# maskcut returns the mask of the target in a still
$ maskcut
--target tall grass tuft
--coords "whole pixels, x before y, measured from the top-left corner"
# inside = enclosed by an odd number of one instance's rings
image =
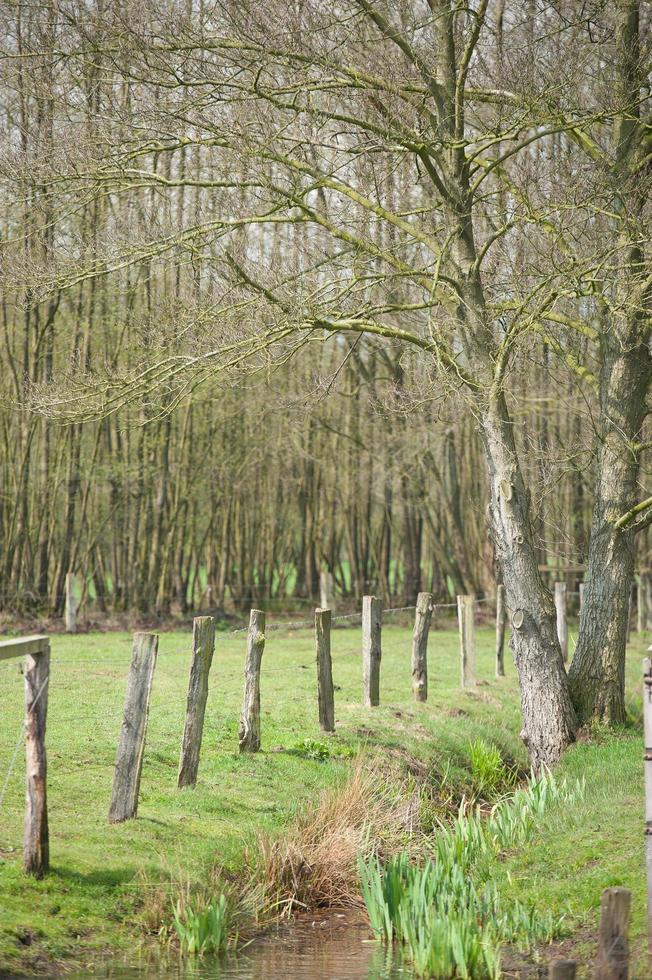
[[[397,941],[405,948],[419,975],[434,978],[467,977],[492,979],[500,975],[499,950],[504,943],[515,943],[522,947],[544,940],[548,941],[561,931],[561,921],[548,913],[541,914],[515,900],[504,901],[491,881],[483,881],[482,861],[525,841],[533,834],[537,821],[550,803],[583,792],[579,785],[572,792],[557,783],[551,773],[546,772],[495,806],[487,819],[478,810],[465,817],[462,807],[452,826],[442,828],[433,845],[431,857],[422,865],[415,865],[404,851],[382,863],[376,855],[358,862],[362,893],[373,930],[388,944]]]
[[[483,739],[479,738],[469,743],[469,758],[473,780],[477,797],[493,800],[515,785],[518,771],[514,768],[510,769],[505,762],[498,747],[493,744],[488,743]]]
[[[259,835],[254,851],[247,854],[249,885],[248,903],[258,908],[261,918],[270,913],[285,915],[304,908],[360,906],[360,898],[356,862],[358,854],[370,855],[375,843],[381,842],[387,836],[395,838],[400,828],[402,799],[400,791],[389,782],[380,781],[374,769],[359,762],[345,783],[333,791],[323,794],[313,809],[300,815],[289,833],[279,836]]]
[[[174,910],[173,925],[179,941],[182,954],[190,956],[200,956],[206,954],[220,954],[226,950],[229,938],[229,912],[226,898],[223,893],[217,901],[198,909],[179,900]]]

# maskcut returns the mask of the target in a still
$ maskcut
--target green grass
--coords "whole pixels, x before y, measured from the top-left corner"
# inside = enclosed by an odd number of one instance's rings
[[[333,649],[337,735],[323,737],[318,729],[313,641],[310,630],[270,630],[262,664],[262,753],[239,757],[237,742],[245,635],[217,635],[197,790],[177,792],[176,779],[190,657],[190,633],[162,633],[153,688],[138,819],[115,827],[107,823],[114,759],[130,656],[131,638],[125,633],[53,636],[48,728],[51,873],[42,883],[28,879],[21,872],[24,764],[20,755],[0,816],[0,970],[28,970],[73,957],[83,965],[107,950],[132,951],[143,933],[142,895],[169,877],[198,882],[216,861],[236,871],[256,831],[278,832],[314,803],[320,792],[344,780],[352,756],[363,747],[378,748],[398,759],[409,754],[427,762],[430,775],[455,799],[474,792],[469,746],[481,738],[495,745],[508,763],[526,764],[519,738],[519,716],[514,669],[508,664],[505,680],[493,677],[493,629],[478,632],[478,689],[474,692],[460,691],[456,632],[432,632],[429,646],[430,696],[426,705],[413,703],[410,690],[410,629],[388,619],[383,631],[381,708],[365,709],[360,703],[360,630],[334,630]],[[519,848],[496,860],[495,880],[523,901],[563,914],[579,928],[594,929],[602,887],[623,883],[634,892],[633,932],[640,950],[645,921],[644,899],[641,734],[633,729],[607,740],[573,747],[560,767],[560,775],[586,777],[586,800],[546,819],[534,846]],[[23,691],[18,662],[0,664],[0,786],[23,718]],[[628,687],[636,692],[645,642],[634,643],[628,664]]]

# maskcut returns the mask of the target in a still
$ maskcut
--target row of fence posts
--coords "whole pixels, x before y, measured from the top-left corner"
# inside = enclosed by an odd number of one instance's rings
[[[49,838],[46,787],[46,759],[45,738],[50,660],[49,638],[43,635],[0,641],[0,660],[25,655],[25,677],[27,750],[27,785],[24,860],[25,871],[40,878],[49,869]],[[136,817],[153,677],[158,653],[158,635],[150,633],[135,633],[122,722],[117,749],[109,821],[115,823]],[[196,617],[193,623],[192,652],[185,721],[178,774],[178,787],[194,787],[197,778],[210,670],[215,646],[215,624],[212,617]],[[624,980],[628,975],[628,927],[631,893],[623,888],[607,888],[602,895],[597,972],[593,975],[609,980]],[[257,751],[260,747],[260,674],[265,641],[265,613],[252,609],[247,634],[244,701],[239,734],[240,751]],[[643,665],[644,760],[645,778],[645,839],[648,904],[648,959],[652,965],[652,660],[645,658]],[[382,604],[376,597],[366,595],[363,602],[363,702],[370,707],[380,704]],[[335,731],[334,694],[331,654],[331,610],[315,610],[315,639],[317,664],[319,724],[324,732]],[[432,595],[420,592],[416,604],[412,651],[412,688],[416,701],[427,700],[427,640],[433,610]],[[460,595],[457,602],[463,687],[472,684],[475,678],[474,598]],[[496,672],[500,677],[504,672],[503,652],[506,616],[503,586],[498,589],[496,608]],[[568,959],[550,963],[549,976],[561,980],[575,977],[576,964]]]
[[[109,822],[118,823],[136,816],[152,684],[158,651],[158,635],[151,633],[135,633],[132,655],[117,750]],[[185,718],[177,782],[180,788],[194,786],[197,779],[210,672],[215,646],[215,622],[211,616],[193,619],[192,652]],[[244,672],[244,691],[238,738],[239,752],[258,752],[261,744],[261,711],[260,678],[266,639],[266,617],[264,611],[252,608],[247,633]],[[367,707],[379,706],[382,650],[382,601],[374,596],[364,596],[362,604],[362,703]],[[332,610],[317,608],[314,615],[318,717],[321,730],[326,733],[335,732],[335,709],[331,646]],[[428,694],[427,644],[434,605],[431,593],[420,593],[416,601],[411,658],[412,690],[415,701],[426,702]],[[474,611],[476,599],[472,596],[458,596],[457,603],[460,644],[461,684],[463,688],[473,687],[476,682],[475,631]],[[504,676],[505,592],[501,586],[497,624],[496,674]]]

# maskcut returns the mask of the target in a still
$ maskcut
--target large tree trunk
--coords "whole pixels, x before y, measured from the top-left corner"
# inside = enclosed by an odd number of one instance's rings
[[[640,90],[645,81],[642,69],[638,0],[621,0],[614,5],[616,50],[614,84],[618,108],[613,127],[611,180],[613,199],[614,228],[619,240],[618,260],[620,264],[609,297],[609,319],[602,335],[602,358],[600,384],[600,445],[587,574],[578,645],[570,670],[572,693],[581,721],[595,720],[611,724],[625,721],[624,684],[625,651],[627,638],[629,593],[634,571],[633,527],[618,528],[616,524],[637,501],[641,432],[646,413],[646,397],[652,376],[652,363],[649,347],[649,313],[652,300],[649,279],[649,268],[642,243],[646,240],[643,216],[647,201],[647,183],[639,178],[646,150],[640,126]]]
[[[631,507],[638,494],[639,455],[633,448],[639,440],[646,411],[645,397],[650,380],[650,356],[646,343],[623,350],[616,336],[607,337],[611,350],[605,351],[602,374],[602,414],[603,425],[586,577],[578,643],[569,673],[572,696],[581,722],[595,720],[608,724],[619,724],[625,720],[624,680],[625,654],[628,629],[629,597],[634,570],[634,543],[632,530],[619,530],[614,525]]]
[[[540,576],[531,525],[529,500],[516,452],[512,422],[501,391],[489,399],[481,414],[481,424],[485,445],[490,481],[489,520],[497,556],[501,567],[509,606],[512,611],[512,646],[520,683],[522,722],[521,736],[527,747],[534,768],[555,763],[569,744],[575,739],[576,721],[556,630],[556,621],[553,601]]]
[[[437,50],[438,80],[448,112],[440,114],[441,139],[450,138],[451,148],[447,156],[443,179],[450,194],[444,194],[444,212],[451,240],[451,266],[461,302],[456,308],[455,327],[473,376],[475,408],[481,426],[490,481],[490,526],[512,616],[512,645],[520,683],[523,738],[534,768],[556,763],[575,736],[576,720],[557,636],[554,604],[540,577],[531,521],[531,507],[516,449],[514,431],[504,394],[504,371],[509,350],[498,351],[496,330],[488,311],[474,234],[474,204],[469,163],[460,144],[464,134],[464,116],[459,103],[459,76],[455,50],[456,34],[454,5],[449,0],[429,0],[441,34],[441,43]]]

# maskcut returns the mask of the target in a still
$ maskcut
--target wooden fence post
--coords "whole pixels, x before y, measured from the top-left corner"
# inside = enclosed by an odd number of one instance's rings
[[[563,959],[559,959],[549,962],[548,974],[549,980],[575,980],[576,974],[576,962],[571,960]]]
[[[49,839],[47,801],[47,760],[45,743],[50,667],[50,654],[49,641],[44,640],[41,652],[26,654],[24,675],[26,711],[26,763],[27,767],[25,824],[24,833],[24,871],[40,879],[49,869]]]
[[[564,662],[568,661],[568,625],[567,618],[566,583],[557,581],[554,587],[554,599],[556,611],[557,631],[558,638]]]
[[[427,652],[428,637],[432,614],[432,594],[427,592],[421,592],[417,595],[412,645],[412,688],[415,701],[423,702],[427,701],[428,685]]]
[[[647,604],[648,592],[647,573],[641,572],[638,583],[637,592],[637,630],[639,633],[647,630],[648,620],[648,611]]]
[[[117,749],[112,794],[108,818],[110,823],[117,823],[136,817],[149,710],[150,696],[158,649],[158,634],[141,632],[133,634],[133,647],[122,722]]]
[[[506,621],[505,588],[503,584],[497,585],[496,602],[496,677],[501,677],[505,676],[504,663],[504,652]]]
[[[79,604],[75,594],[75,575],[70,572],[65,575],[65,628],[67,633],[74,634],[77,630],[77,613]]]
[[[645,853],[647,888],[648,955],[648,963],[652,969],[652,660],[646,657],[643,661],[643,710],[644,732],[644,770],[645,792]]]
[[[579,598],[579,610],[580,616],[582,611],[584,603],[585,583],[581,581],[578,586]]]
[[[600,980],[627,980],[629,969],[628,933],[631,893],[626,888],[612,887],[603,890],[601,900],[601,914],[599,932],[599,943],[597,967],[594,976]]]
[[[380,702],[380,674],[381,652],[382,601],[374,596],[363,596],[362,613],[362,648],[363,670],[363,702],[365,706],[378,706]]]
[[[239,738],[239,752],[259,752],[261,742],[260,723],[260,672],[265,643],[265,614],[262,610],[252,609],[250,615],[245,666],[245,682],[243,706],[240,723]]]
[[[208,680],[214,651],[215,637],[215,620],[210,616],[193,618],[192,651],[192,658],[188,690],[185,722],[178,774],[178,788],[196,785],[208,689]]]
[[[457,595],[458,620],[460,644],[461,680],[462,689],[476,684],[475,662],[475,634],[474,611],[475,601],[474,596],[468,595]]]
[[[331,572],[327,570],[322,570],[320,574],[320,608],[333,610],[333,577]]]
[[[317,608],[315,612],[315,633],[318,691],[319,722],[321,730],[325,732],[335,732],[334,704],[334,688],[332,674],[331,643],[331,610]]]

